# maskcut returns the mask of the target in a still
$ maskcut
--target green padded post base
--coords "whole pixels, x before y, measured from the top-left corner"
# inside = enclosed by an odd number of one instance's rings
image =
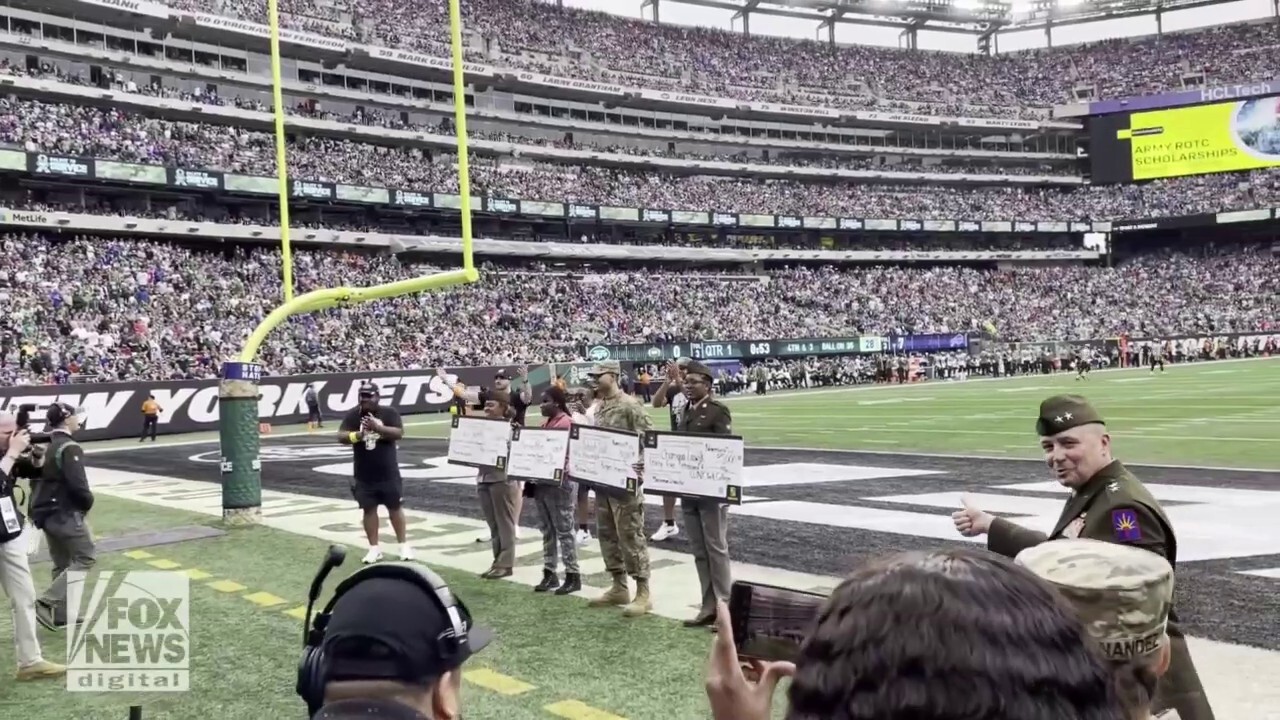
[[[219,389],[219,435],[221,454],[222,503],[224,525],[233,526],[257,525],[261,520],[261,470],[258,402],[259,398],[258,381],[261,376],[261,366],[254,363],[228,362],[223,364],[223,371]]]

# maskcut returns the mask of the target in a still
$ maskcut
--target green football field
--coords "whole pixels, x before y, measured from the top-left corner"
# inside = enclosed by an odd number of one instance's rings
[[[1253,361],[1170,366],[1166,373],[1132,370],[1094,372],[1088,380],[1076,381],[1074,373],[993,380],[923,383],[904,386],[869,386],[729,397],[735,428],[751,445],[916,453],[970,454],[1013,458],[1038,456],[1038,438],[1033,430],[1040,401],[1057,393],[1080,393],[1095,403],[1112,434],[1116,455],[1131,463],[1280,469],[1280,358]],[[441,423],[419,427],[415,435],[445,437],[449,427]],[[665,409],[652,411],[657,428],[667,428]]]
[[[1088,381],[1076,381],[1073,373],[1000,379],[881,386],[875,385],[731,396],[735,430],[747,439],[749,446],[796,447],[914,453],[967,454],[1015,458],[1038,457],[1038,439],[1033,431],[1039,401],[1058,393],[1083,393],[1100,410],[1114,438],[1116,455],[1132,463],[1280,469],[1280,357],[1254,360],[1168,366],[1167,372],[1151,374],[1145,369],[1094,372]],[[407,417],[410,436],[447,437],[449,423],[443,414]],[[216,432],[162,437],[160,443],[217,440]],[[305,425],[273,427],[274,435],[307,434]],[[657,429],[668,428],[666,410],[650,409]],[[94,443],[103,449],[135,445],[133,440]]]
[[[735,427],[751,445],[1029,457],[1038,455],[1033,423],[1039,400],[1059,392],[1082,392],[1097,404],[1112,431],[1118,456],[1130,462],[1276,469],[1280,461],[1280,361],[1266,360],[1182,366],[1154,376],[1144,370],[1095,373],[1087,383],[1070,375],[888,387],[837,389],[732,398]],[[0,716],[36,720],[127,719],[129,705],[143,705],[145,719],[303,717],[304,711],[292,692],[302,630],[296,614],[327,543],[314,538],[266,527],[231,531],[226,536],[101,555],[98,567],[111,570],[185,569],[192,577],[192,691],[183,694],[69,693],[57,682],[15,684],[7,674],[14,663],[9,613],[0,613],[0,708]],[[465,716],[473,720],[565,717],[570,720],[693,720],[707,716],[702,677],[710,636],[682,628],[677,621],[656,615],[621,623],[615,613],[588,610],[584,602],[533,594],[517,583],[485,583],[466,571],[438,568],[484,623],[500,628],[500,639],[470,664],[464,683]],[[187,525],[218,525],[214,517],[101,495],[91,518],[98,538]],[[409,418],[410,437],[442,437],[449,428],[441,415]],[[65,636],[41,632],[47,655],[58,660],[65,656]],[[159,444],[185,443],[217,437],[207,433],[163,438]],[[92,444],[90,452],[136,445],[131,440]],[[355,556],[329,580],[327,590],[356,565]],[[38,587],[47,584],[48,564],[35,567]],[[306,434],[305,428],[277,427],[272,435]],[[665,411],[653,411],[656,422],[665,427]]]

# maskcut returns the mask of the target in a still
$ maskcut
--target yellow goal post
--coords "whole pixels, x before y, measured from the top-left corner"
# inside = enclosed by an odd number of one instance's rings
[[[273,91],[284,303],[271,312],[250,335],[237,361],[223,362],[219,396],[219,437],[221,453],[223,520],[231,525],[256,524],[261,518],[261,474],[258,399],[258,384],[263,368],[255,362],[261,345],[273,330],[291,316],[342,306],[431,291],[478,281],[479,275],[474,263],[466,115],[466,90],[460,0],[448,1],[461,221],[463,268],[374,286],[324,288],[294,297],[288,207],[289,189],[285,135],[285,115],[282,89],[278,0],[268,0],[268,13]]]

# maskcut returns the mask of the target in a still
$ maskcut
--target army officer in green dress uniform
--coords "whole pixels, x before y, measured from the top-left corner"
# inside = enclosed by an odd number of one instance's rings
[[[1130,545],[1158,553],[1176,567],[1177,542],[1173,529],[1161,506],[1140,481],[1112,456],[1110,438],[1102,418],[1086,399],[1078,395],[1058,395],[1042,402],[1036,427],[1047,463],[1061,484],[1073,490],[1057,522],[1048,535],[992,515],[968,504],[952,516],[958,531],[967,538],[987,533],[989,550],[1014,558],[1020,551],[1043,542],[1063,538],[1085,538]],[[1175,615],[1171,612],[1168,632],[1171,642],[1171,660],[1169,670],[1161,680],[1154,704],[1156,713],[1175,708],[1182,720],[1214,720],[1213,715]]]

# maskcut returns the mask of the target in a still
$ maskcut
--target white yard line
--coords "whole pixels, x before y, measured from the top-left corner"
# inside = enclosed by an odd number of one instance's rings
[[[147,448],[179,447],[219,442],[218,438],[209,438],[197,440],[184,440],[165,442],[127,444],[109,447],[95,447],[91,445],[85,449],[86,454],[93,454],[117,452]],[[303,431],[263,435],[264,439],[331,435],[335,431],[326,429],[319,431]],[[441,420],[417,421],[404,423],[405,427],[429,426],[449,424],[451,420],[443,419]]]
[[[987,448],[976,449],[973,454],[922,452],[913,452],[889,450],[803,447],[799,446],[754,445],[749,449],[756,450],[799,452],[881,455],[966,460],[991,460],[1021,462],[1044,462],[1039,458],[1032,457],[1020,458],[1012,458],[980,454],[990,452],[1004,452]],[[1253,473],[1279,473],[1280,468],[1261,468],[1152,463],[1125,463],[1129,467],[1146,467],[1168,469],[1206,470],[1213,471]],[[1028,452],[1036,451],[1034,445],[1024,448]],[[790,435],[802,435],[807,433],[783,433]]]
[[[876,433],[895,432],[930,434],[999,435],[1029,437],[1029,432],[946,428],[932,429],[913,427],[925,423],[925,421],[900,423],[891,428],[864,426],[856,426],[828,429],[837,432],[869,432]],[[1280,437],[1233,437],[1177,435],[1146,435],[1134,432],[1119,431],[1111,433],[1112,437],[1121,437],[1147,439],[1228,442],[1247,442],[1280,443]],[[754,425],[752,429],[763,430],[792,430],[795,426],[763,425]]]

